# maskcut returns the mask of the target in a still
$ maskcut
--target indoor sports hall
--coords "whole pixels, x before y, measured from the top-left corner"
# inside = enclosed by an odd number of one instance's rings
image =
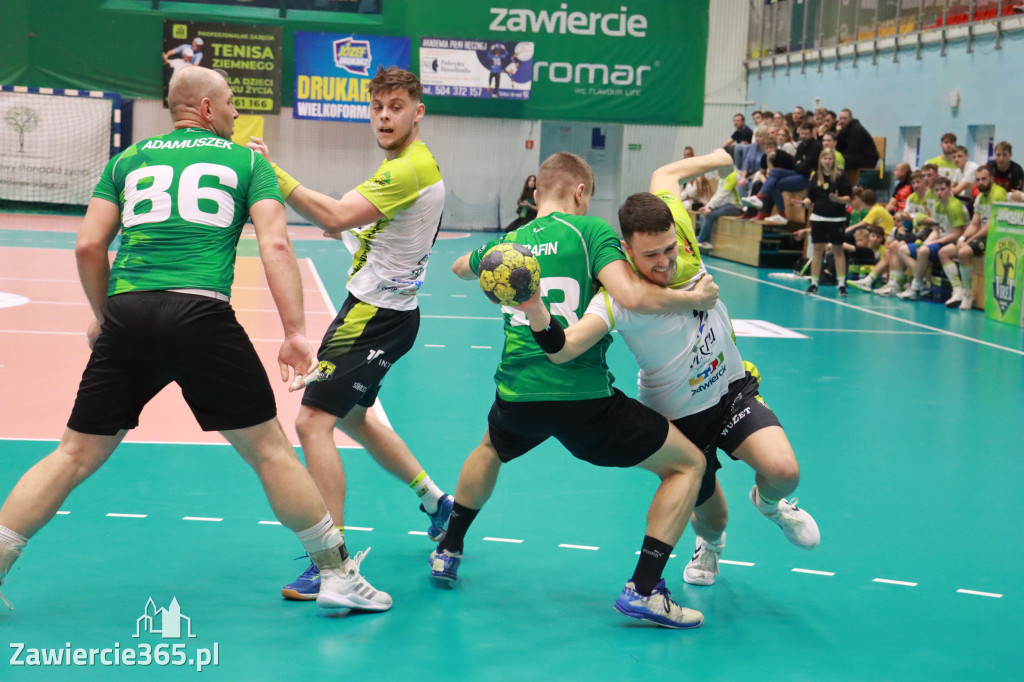
[[[313,603],[284,601],[279,590],[308,564],[293,534],[276,522],[254,474],[218,434],[201,432],[174,385],[155,398],[109,462],[71,495],[53,520],[33,538],[1,587],[15,610],[0,605],[0,680],[296,680],[325,675],[408,681],[436,675],[474,680],[695,679],[722,680],[1015,680],[1024,675],[1024,511],[1018,487],[1024,476],[1024,328],[987,314],[852,290],[844,299],[829,285],[813,296],[788,262],[763,268],[713,253],[703,258],[732,317],[741,354],[761,370],[761,394],[781,420],[800,462],[799,503],[821,527],[821,545],[809,551],[794,546],[749,503],[752,470],[725,457],[718,478],[730,504],[727,545],[714,586],[696,587],[681,580],[696,537],[687,528],[664,572],[674,598],[706,616],[698,630],[672,630],[625,618],[611,607],[636,561],[656,477],[641,470],[600,469],[574,459],[553,440],[503,468],[494,494],[470,530],[457,585],[443,588],[430,579],[426,522],[414,496],[339,431],[335,436],[347,475],[346,542],[352,553],[372,547],[361,571],[395,600],[388,613],[326,613]],[[701,45],[706,77],[695,78],[699,120],[685,124],[527,117],[517,108],[502,119],[498,102],[472,101],[464,117],[450,98],[429,97],[421,134],[440,162],[448,193],[442,225],[419,298],[421,325],[415,346],[388,374],[373,412],[400,434],[438,485],[452,494],[464,459],[483,434],[504,339],[500,309],[450,271],[455,259],[495,238],[513,217],[521,182],[552,151],[574,150],[593,164],[598,184],[591,211],[615,224],[618,203],[689,145],[702,155],[729,137],[735,111],[789,111],[795,103],[848,107],[887,145],[881,177],[914,149],[921,164],[936,153],[946,129],[958,132],[978,161],[988,138],[1024,144],[1017,118],[1021,96],[993,76],[1024,52],[1024,31],[1009,2],[971,2],[968,21],[950,21],[964,3],[857,0],[841,12],[815,1],[686,0],[621,10],[653,18],[684,10],[690,18],[664,20]],[[292,118],[294,32],[413,35],[413,71],[422,36],[444,36],[441,20],[398,0],[350,3],[357,11],[330,13],[309,3],[285,13],[282,3],[15,0],[0,30],[12,60],[0,65],[0,85],[103,91],[133,102],[123,145],[166,132],[170,119],[160,103],[159,55],[165,20],[282,27],[286,105],[260,123],[276,160],[298,178],[336,197],[366,179],[382,160],[365,124]],[[63,430],[89,353],[84,334],[92,315],[78,279],[74,247],[84,208],[61,201],[7,199],[0,200],[0,493],[5,497],[24,471],[53,450]],[[276,356],[282,329],[250,227],[239,242],[231,302],[273,382],[281,421],[294,446],[299,396],[278,379]],[[351,252],[291,211],[288,229],[299,263],[309,337],[317,340],[345,300]],[[636,362],[620,338],[607,354],[616,387],[635,397]],[[86,41],[59,48],[78,25],[107,40],[89,69],[79,62]],[[13,162],[20,143],[9,124],[0,129],[0,192]],[[485,12],[478,35],[505,41],[510,26]],[[154,68],[124,62],[136,50],[156,54]],[[561,3],[524,0],[515,7],[555,12]],[[594,0],[593,7],[617,17],[622,4]],[[898,83],[918,105],[891,96]]]

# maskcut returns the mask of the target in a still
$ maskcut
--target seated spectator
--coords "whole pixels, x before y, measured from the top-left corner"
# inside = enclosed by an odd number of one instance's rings
[[[806,120],[797,129],[799,140],[796,153],[794,170],[809,179],[817,167],[818,159],[822,148],[820,141],[814,137],[814,124]]]
[[[843,109],[839,114],[837,125],[836,147],[845,159],[847,166],[852,169],[871,169],[875,168],[879,160],[877,148],[873,138],[860,121],[852,117],[851,109]]]
[[[957,170],[951,179],[953,194],[963,203],[969,214],[973,214],[973,207],[974,201],[973,192],[978,164],[969,160],[968,151],[965,146],[957,146],[954,156]]]
[[[703,252],[712,249],[711,239],[715,223],[720,216],[739,216],[742,212],[740,205],[740,197],[737,187],[739,176],[739,172],[735,170],[719,182],[717,190],[708,202],[699,209],[699,223],[698,246]]]
[[[775,139],[777,144],[777,148],[794,157],[796,156],[796,145],[793,140],[792,134],[789,127],[784,124],[780,126],[776,126],[776,132]]]
[[[745,116],[741,113],[736,113],[733,118],[734,130],[729,138],[721,145],[725,150],[733,156],[735,166],[740,167],[742,163],[753,137],[753,132],[745,123]]]
[[[877,200],[877,195],[873,190],[856,188],[854,196],[859,196],[859,200],[866,212],[862,218],[855,223],[851,214],[851,225],[846,231],[851,234],[856,230],[862,227],[871,228],[878,228],[885,235],[890,234],[895,226],[893,217]],[[856,189],[860,189],[859,194]]]
[[[680,192],[680,198],[685,207],[690,210],[697,210],[706,204],[711,198],[715,192],[715,188],[710,177],[702,175],[691,179],[685,183]],[[717,175],[713,178],[717,181]]]
[[[763,146],[768,139],[768,127],[764,125],[758,125],[754,132],[754,141],[749,147],[742,164],[737,167],[739,171],[738,188],[741,195],[746,195],[750,189],[750,184],[755,180],[754,176],[759,172],[764,153]]]
[[[896,182],[891,198],[885,208],[889,213],[894,214],[899,211],[903,211],[905,206],[907,197],[913,192],[910,182],[911,168],[909,164],[905,162],[899,162],[894,172],[894,178]]]
[[[816,131],[816,135],[820,140],[826,133],[830,133],[834,136],[837,132],[836,127],[838,121],[837,116],[833,111],[823,108],[818,108],[815,112],[815,118],[817,126]]]
[[[907,241],[914,242],[919,238],[923,239],[928,235],[924,232],[915,232],[921,225],[926,232],[931,230],[924,222],[926,218],[930,218],[935,204],[935,196],[921,171],[911,173],[910,180],[913,191],[907,198],[904,209],[894,216],[895,229],[890,233],[891,238],[886,244],[886,250],[884,256],[865,280],[869,290],[873,281],[888,274],[888,282],[874,293],[884,296],[892,296],[903,290],[905,268],[899,252]]]
[[[863,189],[859,186],[854,186],[852,190],[851,201],[849,207],[849,221],[850,227],[846,228],[845,239],[845,243],[852,243],[853,226],[861,221],[866,214],[868,210],[864,204],[862,198]]]
[[[954,180],[954,176],[957,170],[957,165],[955,162],[955,156],[957,145],[957,136],[953,133],[944,133],[941,139],[941,145],[942,153],[938,156],[929,159],[926,163],[935,165],[939,175]]]
[[[786,123],[785,116],[780,112],[774,112],[772,118],[772,123],[777,129],[784,128],[788,128],[787,121]]]
[[[752,113],[752,118],[754,125],[755,129],[762,124],[763,120],[761,111],[757,110]]]
[[[962,298],[962,284],[955,264],[949,258],[943,259],[938,254],[944,245],[956,242],[963,232],[966,221],[966,213],[960,201],[952,196],[950,180],[945,177],[939,177],[934,184],[934,191],[937,198],[934,216],[923,219],[922,223],[931,226],[930,232],[919,248],[916,243],[904,242],[900,247],[900,256],[907,267],[912,268],[914,275],[910,287],[897,296],[907,300],[918,300],[925,289],[924,278],[930,263],[940,263],[954,290],[959,289]]]
[[[851,234],[852,240],[843,244],[843,248],[845,252],[848,276],[855,275],[849,283],[856,286],[861,272],[869,272],[878,261],[884,242],[884,233],[878,228],[859,227]],[[830,253],[825,258],[823,265],[823,278],[834,277],[836,272],[834,256]]]
[[[774,142],[770,141],[765,145],[766,179],[759,192],[741,200],[742,203],[757,210],[754,219],[780,223],[786,222],[786,208],[782,192],[800,192],[808,186],[808,179],[796,171],[794,158],[782,150]],[[779,218],[769,218],[773,208],[778,209]]]
[[[536,186],[536,175],[529,175],[525,182],[517,203],[517,217],[505,228],[505,232],[510,232],[535,219],[537,215],[536,201],[534,197]]]
[[[959,263],[959,272],[962,283],[960,290],[954,288],[952,297],[945,302],[946,308],[958,307],[962,310],[972,310],[974,303],[972,287],[973,261],[975,256],[983,256],[985,252],[989,224],[993,202],[1007,201],[1007,192],[1001,187],[994,184],[991,173],[986,165],[977,169],[976,178],[978,193],[975,203],[975,210],[969,225],[955,243],[947,243],[939,250],[939,258],[943,263],[955,260]]]
[[[836,262],[836,272],[839,296],[846,296],[846,260],[843,245],[843,232],[848,219],[846,208],[853,190],[844,174],[836,167],[835,152],[830,149],[824,149],[819,158],[819,164],[808,188],[808,196],[801,200],[793,200],[795,206],[801,203],[806,207],[813,207],[810,219],[813,246],[811,266],[811,282],[805,293],[817,294],[825,247],[829,244],[834,245],[833,252]]]
[[[794,133],[803,122],[807,111],[802,106],[796,105],[788,116],[790,128]]]
[[[993,160],[989,161],[987,165],[991,173],[993,182],[1007,191],[1013,201],[1022,201],[1021,191],[1024,187],[1024,169],[1018,164],[1012,160],[1012,146],[1009,142],[1001,141],[995,145]]]
[[[823,150],[825,149],[829,149],[833,151],[835,156],[837,169],[842,172],[845,171],[846,166],[843,154],[836,149],[836,143],[835,134],[826,131],[820,138]]]
[[[684,147],[683,154],[683,158],[692,158],[695,156],[695,152],[692,146],[688,145]]]

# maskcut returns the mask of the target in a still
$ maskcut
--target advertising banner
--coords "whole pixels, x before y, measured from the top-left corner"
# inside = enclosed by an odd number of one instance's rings
[[[985,255],[985,280],[986,284],[985,307],[986,317],[1002,322],[1024,327],[1021,299],[1024,276],[1024,206],[1019,204],[997,203],[993,204]]]
[[[407,3],[408,25],[417,31],[419,77],[430,84],[433,94],[425,102],[432,113],[460,115],[693,126],[702,125],[709,8],[709,0],[646,0],[642,3],[613,0],[573,0],[557,3],[546,0],[517,0],[513,3],[478,3],[459,0]],[[518,58],[514,77],[508,77],[508,65]],[[519,52],[528,44],[533,49]]]
[[[396,66],[408,70],[410,63],[410,39],[403,37],[368,36],[360,35],[295,32],[295,92],[293,118],[303,119],[363,122],[369,122],[369,102],[368,85],[379,67]]]
[[[420,75],[425,94],[441,96],[529,100],[531,88],[534,46],[532,42],[511,42],[437,38],[422,38],[420,45]]]
[[[282,41],[282,28],[273,26],[257,26],[165,20],[163,53],[164,69],[164,96],[166,101],[167,87],[171,76],[178,70],[192,64],[224,71],[234,94],[233,103],[240,113],[278,113],[280,106]]]

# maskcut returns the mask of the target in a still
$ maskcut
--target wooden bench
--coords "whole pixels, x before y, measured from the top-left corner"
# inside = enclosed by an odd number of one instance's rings
[[[709,252],[711,256],[758,267],[787,268],[793,265],[802,253],[799,247],[794,244],[792,237],[793,230],[803,226],[792,223],[780,225],[751,220],[742,220],[737,217],[718,217],[712,237],[713,250]]]

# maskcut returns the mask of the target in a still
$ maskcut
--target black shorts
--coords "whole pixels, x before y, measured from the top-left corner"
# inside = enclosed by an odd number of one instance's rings
[[[826,243],[836,245],[843,244],[846,225],[846,221],[825,221],[811,220],[811,239],[815,244]]]
[[[675,420],[671,422],[705,454],[706,465],[696,504],[701,505],[714,494],[716,473],[721,467],[717,454],[719,447],[733,459],[737,459],[732,454],[746,438],[757,431],[770,426],[781,426],[777,417],[758,394],[759,380],[748,372],[745,376],[732,382],[726,395],[714,406],[698,413]]]
[[[408,311],[400,311],[374,306],[349,295],[340,311],[326,332],[318,352],[318,360],[335,365],[330,379],[311,384],[305,390],[301,404],[320,409],[342,419],[356,404],[368,408],[374,404],[382,382],[392,364],[412,348],[418,332],[420,317],[418,308]]]
[[[276,417],[274,394],[262,362],[228,302],[199,295],[162,291],[124,293],[109,297],[103,309],[104,321],[83,376],[67,427],[84,434],[115,435],[119,430],[135,428],[142,408],[169,383],[176,382],[203,431],[222,431],[251,427]]]
[[[986,248],[986,243],[987,237],[982,237],[984,238],[972,239],[967,242],[967,245],[972,251],[975,256],[984,255]]]
[[[576,458],[603,467],[633,467],[659,450],[667,440],[669,424],[666,418],[615,389],[613,395],[606,398],[570,401],[513,402],[496,397],[488,416],[489,437],[502,462],[508,462],[524,454],[553,436]]]

